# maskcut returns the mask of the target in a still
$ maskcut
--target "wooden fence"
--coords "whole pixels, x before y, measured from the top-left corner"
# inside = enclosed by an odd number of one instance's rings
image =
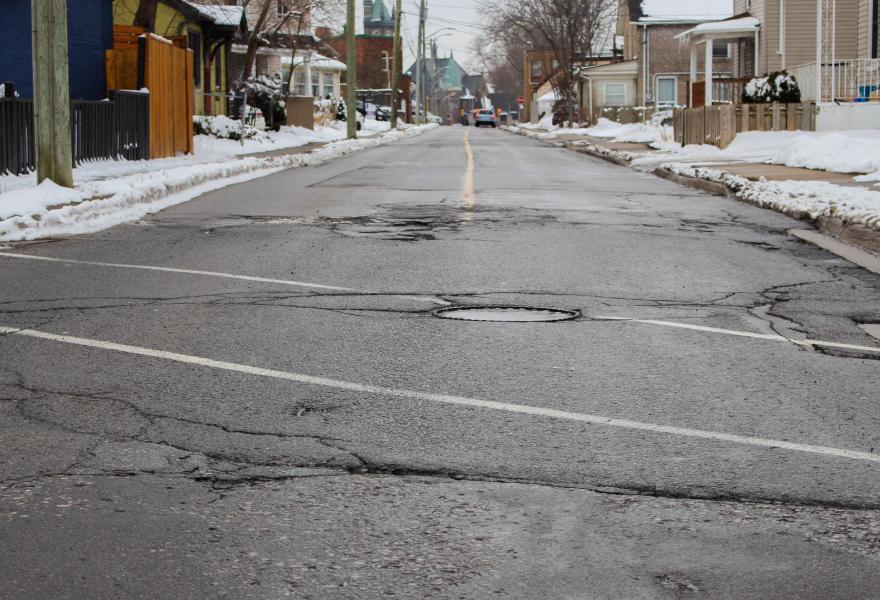
[[[146,33],[142,27],[115,25],[113,39],[114,47],[105,53],[105,66],[108,90],[148,88],[150,93],[150,158],[172,157],[178,153],[191,153],[193,148],[193,131],[192,118],[194,110],[193,69],[193,52],[183,47],[183,39],[176,44],[170,40]]]
[[[175,46],[171,41],[152,34],[148,34],[139,38],[139,67],[139,87],[146,87],[150,92],[150,158],[174,156],[178,153],[193,153],[193,120],[194,106],[193,73],[193,54],[191,50]]]
[[[800,130],[811,131],[815,130],[815,104],[730,104],[686,109],[675,109],[673,118],[674,136],[675,141],[683,145],[696,144],[709,144],[724,149],[733,141],[737,133],[751,131],[789,131]]]
[[[291,126],[303,127],[309,129],[314,129],[316,118],[315,99],[310,96],[294,96],[286,99],[286,125]]]
[[[71,136],[74,164],[78,165],[90,160],[125,158],[131,160],[149,159],[149,98],[147,93],[119,91],[113,94],[111,101],[71,101]],[[34,126],[33,100],[29,99],[9,98],[0,98],[0,174],[25,174],[35,168]]]

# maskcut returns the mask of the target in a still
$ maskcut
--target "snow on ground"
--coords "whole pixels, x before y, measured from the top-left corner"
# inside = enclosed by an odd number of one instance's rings
[[[880,231],[880,192],[859,187],[843,186],[821,181],[782,181],[774,182],[760,181],[756,182],[713,168],[672,162],[665,167],[678,174],[721,183],[735,192],[737,197],[765,208],[770,208],[797,218],[816,219],[820,217],[836,218],[848,223],[857,224]]]
[[[549,115],[537,124],[526,123],[509,128],[516,132],[525,131],[529,137],[537,139],[552,140],[562,136],[578,135],[589,136],[613,142],[628,142],[652,144],[669,144],[673,138],[672,128],[654,123],[621,124],[601,117],[595,126],[585,128],[575,127],[571,128],[552,125]]]
[[[683,147],[673,142],[657,145],[661,151],[634,160],[634,166],[649,166],[669,162],[750,162],[774,164],[843,173],[875,173],[874,180],[880,180],[880,129],[833,132],[784,131],[780,132],[747,132],[738,134],[732,143],[724,150],[708,145],[689,145]]]
[[[75,189],[62,188],[50,182],[35,186],[34,175],[0,177],[0,241],[15,241],[89,233],[141,218],[145,215],[191,199],[208,191],[262,176],[287,168],[316,164],[346,154],[419,134],[437,125],[412,126],[406,125],[391,132],[387,124],[367,120],[358,140],[346,140],[344,128],[331,127],[319,128],[314,132],[304,129],[284,128],[266,144],[247,139],[244,146],[239,142],[214,138],[197,141],[194,155],[148,161],[97,161],[74,169]],[[237,155],[304,145],[315,140],[330,143],[308,153],[265,157],[242,157]]]

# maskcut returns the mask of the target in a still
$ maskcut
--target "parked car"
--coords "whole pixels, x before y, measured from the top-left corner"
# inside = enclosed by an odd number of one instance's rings
[[[346,112],[345,108],[344,103],[340,102],[337,106],[336,119],[340,121],[346,121]],[[356,129],[360,130],[365,120],[365,118],[362,113],[358,110],[356,110]]]
[[[391,115],[391,106],[377,106],[375,117],[377,121],[390,121]]]
[[[497,127],[494,111],[487,109],[481,109],[477,115],[474,123],[475,127],[487,126],[491,126],[493,128]]]

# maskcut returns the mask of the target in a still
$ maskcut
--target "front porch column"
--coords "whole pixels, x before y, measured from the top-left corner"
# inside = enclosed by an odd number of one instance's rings
[[[697,78],[698,60],[698,48],[695,44],[690,47],[690,70],[689,93],[689,99],[688,103],[690,107],[693,107],[693,86]]]
[[[307,96],[313,96],[312,89],[312,81],[311,58],[311,50],[307,50],[304,59],[304,80],[305,78],[304,95]]]
[[[713,54],[714,40],[711,38],[707,38],[705,45],[705,106],[711,106],[713,101],[712,95],[713,87]]]

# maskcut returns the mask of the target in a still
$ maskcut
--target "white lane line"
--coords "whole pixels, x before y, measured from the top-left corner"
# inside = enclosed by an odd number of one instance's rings
[[[199,270],[143,265],[77,260],[7,252],[0,252],[0,256],[12,258],[103,267],[133,269],[215,277],[255,282],[265,283],[324,290],[345,292],[356,294],[381,295],[377,293],[343,287],[291,280],[268,278],[219,272]],[[439,305],[449,305],[450,303],[440,299],[427,297],[390,294],[400,298],[429,302]]]
[[[383,387],[270,369],[135,346],[49,333],[41,331],[0,326],[0,333],[21,336],[119,352],[259,376],[362,393],[501,411],[642,431],[768,448],[776,448],[817,455],[880,463],[880,454],[743,435],[659,424],[539,407],[458,396]]]
[[[645,319],[611,316],[590,316],[589,319],[596,320],[619,321],[647,324],[705,332],[775,341],[787,342],[803,346],[821,346],[867,352],[880,353],[880,347],[872,346],[865,346],[811,339],[798,340],[775,334],[765,334],[696,325],[692,324],[651,319]]]

